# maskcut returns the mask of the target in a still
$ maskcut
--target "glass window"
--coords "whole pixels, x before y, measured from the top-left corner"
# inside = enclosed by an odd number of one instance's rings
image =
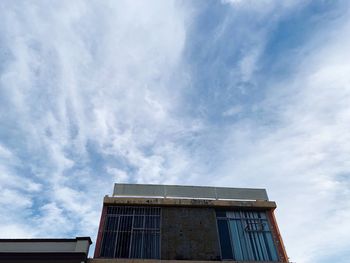
[[[231,244],[229,232],[228,224],[227,220],[219,220],[217,221],[218,225],[218,228],[220,240],[220,244],[221,250],[222,259],[232,259],[233,257]]]
[[[265,212],[251,211],[227,211],[224,215],[221,210],[217,215],[217,221],[222,257],[222,259],[231,259],[241,261],[278,261],[278,257],[270,229],[269,223]]]
[[[107,210],[102,241],[102,244],[100,257],[111,258],[129,258],[160,259],[160,207],[137,207],[115,206],[109,206]]]

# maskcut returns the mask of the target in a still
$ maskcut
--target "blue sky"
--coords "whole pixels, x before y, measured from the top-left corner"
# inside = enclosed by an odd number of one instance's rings
[[[196,1],[5,1],[0,2],[0,203],[0,237],[68,237],[88,234],[95,240],[103,196],[112,192],[113,182],[184,184],[267,188],[270,198],[278,203],[276,214],[290,259],[294,262],[346,262],[350,257],[350,28],[350,1],[252,0]]]

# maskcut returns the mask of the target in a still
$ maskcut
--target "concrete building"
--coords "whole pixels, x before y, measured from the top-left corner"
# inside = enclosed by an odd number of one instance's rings
[[[13,263],[78,263],[87,262],[88,253],[90,244],[92,243],[90,237],[77,237],[74,239],[0,239],[0,262]]]
[[[267,192],[263,189],[181,186],[163,185],[115,184],[113,195],[104,197],[103,206],[94,257],[90,262],[95,263],[130,262],[153,262],[157,261],[182,262],[218,261],[251,262],[261,261],[266,262],[288,262],[288,258],[282,241],[274,215],[276,203],[268,200]]]

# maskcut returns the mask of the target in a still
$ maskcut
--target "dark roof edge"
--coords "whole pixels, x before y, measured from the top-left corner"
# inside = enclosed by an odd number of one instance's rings
[[[77,237],[75,238],[36,238],[18,239],[0,239],[0,242],[75,242],[79,240],[85,240],[89,241],[90,244],[92,244],[91,238],[89,237]]]
[[[76,237],[76,240],[85,240],[89,241],[90,245],[91,244],[93,243],[90,237],[86,236],[84,237]]]
[[[35,261],[40,262],[51,262],[53,259],[56,263],[58,259],[59,260],[66,260],[70,262],[71,262],[71,260],[79,261],[83,261],[85,262],[87,258],[87,253],[81,252],[1,252],[0,254],[0,258],[1,262],[5,261],[5,259],[7,263],[8,261],[13,262],[14,259],[16,263],[18,259],[21,262],[27,262],[28,259],[31,262]]]

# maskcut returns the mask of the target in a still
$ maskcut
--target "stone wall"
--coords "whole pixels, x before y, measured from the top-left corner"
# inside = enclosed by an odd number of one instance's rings
[[[215,212],[214,208],[197,208],[175,207],[163,207],[162,210],[161,246],[161,260],[220,260],[220,254],[219,245],[216,222]]]

